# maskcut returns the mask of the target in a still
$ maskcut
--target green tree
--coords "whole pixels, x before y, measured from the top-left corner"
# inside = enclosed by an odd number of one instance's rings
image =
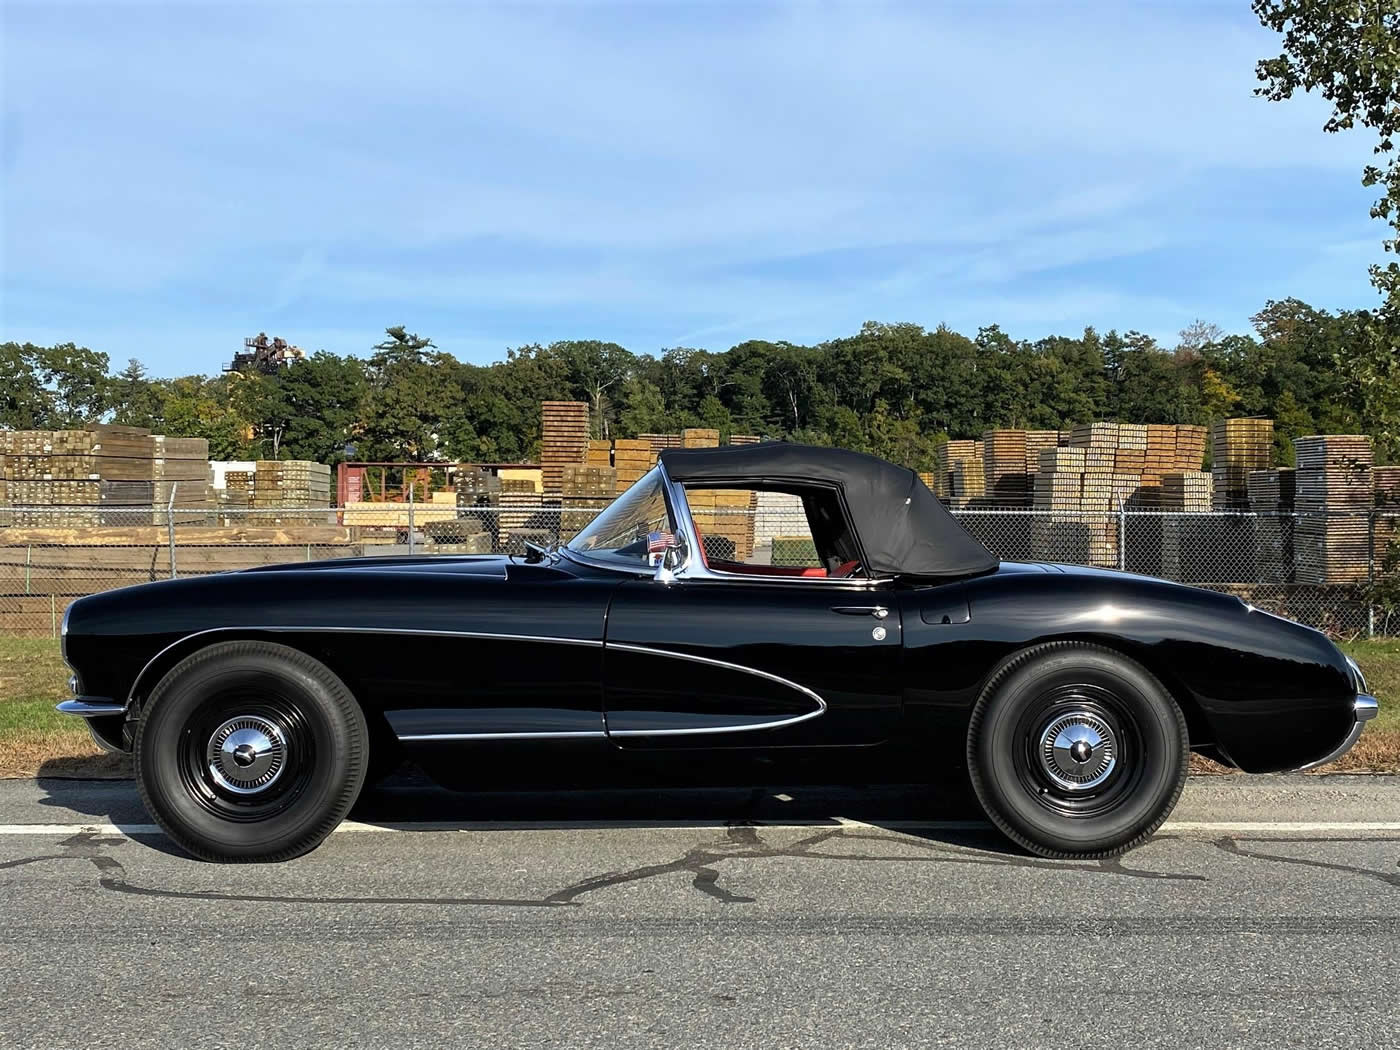
[[[1388,222],[1391,235],[1383,241],[1386,253],[1400,252],[1400,162],[1395,153],[1395,140],[1400,128],[1400,0],[1254,0],[1252,7],[1263,25],[1283,35],[1281,54],[1259,61],[1255,70],[1262,85],[1256,92],[1274,102],[1289,99],[1296,91],[1317,92],[1333,107],[1323,129],[1331,134],[1361,125],[1375,132],[1374,161],[1363,169],[1362,184],[1382,190],[1371,209],[1371,217]],[[1382,315],[1358,342],[1341,355],[1340,370],[1350,379],[1385,456],[1400,456],[1400,265],[1393,261],[1371,267],[1371,279],[1383,297]]]

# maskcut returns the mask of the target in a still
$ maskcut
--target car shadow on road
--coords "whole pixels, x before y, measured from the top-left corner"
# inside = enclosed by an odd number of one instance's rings
[[[408,761],[382,782],[365,788],[348,818],[353,821],[405,830],[439,831],[444,824],[465,824],[477,830],[617,828],[641,825],[692,827],[796,826],[833,827],[868,825],[945,843],[1001,852],[1015,850],[987,826],[962,777],[931,784],[871,776],[876,770],[807,763],[797,766],[769,763],[711,761],[701,764],[658,758],[609,763],[556,761],[531,765],[494,761],[471,765],[469,774],[457,769],[446,788]],[[91,781],[47,776],[39,770],[40,804],[54,808],[53,822],[72,823],[83,820],[135,829],[152,824],[132,780]],[[141,841],[164,852],[179,852],[162,836],[136,832]]]

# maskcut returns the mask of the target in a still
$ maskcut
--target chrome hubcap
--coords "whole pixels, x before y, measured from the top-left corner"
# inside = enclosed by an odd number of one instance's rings
[[[1085,791],[1098,787],[1110,776],[1117,762],[1118,745],[1113,727],[1103,718],[1089,711],[1078,710],[1058,715],[1045,727],[1040,739],[1039,754],[1044,772],[1061,788],[1075,792]]]
[[[264,790],[279,778],[286,766],[287,748],[284,735],[277,725],[263,717],[247,715],[230,719],[218,727],[209,740],[207,750],[208,769],[211,777],[221,787],[233,793],[248,795]]]

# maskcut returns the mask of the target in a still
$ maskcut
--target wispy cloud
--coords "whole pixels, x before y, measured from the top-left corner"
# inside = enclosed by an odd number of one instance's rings
[[[1239,3],[763,4],[9,3],[3,7],[3,336],[74,339],[164,371],[215,366],[246,334],[267,328],[302,344],[362,353],[382,326],[405,321],[461,355],[485,360],[508,345],[573,336],[613,337],[642,352],[680,341],[831,337],[872,318],[972,327],[997,320],[1018,335],[1128,324],[1166,337],[1198,313],[1238,329],[1267,296],[1298,295],[1328,306],[1369,304],[1363,246],[1380,241],[1358,178],[1368,147],[1360,136],[1323,136],[1317,100],[1271,105],[1252,97],[1254,60],[1278,46]]]

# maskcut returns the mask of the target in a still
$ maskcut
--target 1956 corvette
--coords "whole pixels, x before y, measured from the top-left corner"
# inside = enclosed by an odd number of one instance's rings
[[[499,746],[585,754],[670,749],[675,763],[727,748],[759,753],[911,746],[933,770],[963,764],[989,820],[1023,848],[1048,857],[1116,855],[1146,840],[1168,816],[1183,789],[1191,749],[1251,773],[1308,768],[1343,754],[1378,710],[1358,667],[1321,633],[1266,613],[1228,595],[1119,572],[1059,565],[1000,562],[960,526],[913,472],[861,453],[777,443],[707,449],[674,449],[567,544],[518,556],[415,556],[298,563],[153,583],[84,597],[68,607],[61,635],[75,695],[59,709],[85,718],[100,744],[133,752],[140,795],[174,842],[197,857],[229,861],[288,859],[314,848],[345,816],[365,784],[402,752],[465,764]],[[736,528],[720,519],[715,489],[793,508],[778,537],[761,519]]]

